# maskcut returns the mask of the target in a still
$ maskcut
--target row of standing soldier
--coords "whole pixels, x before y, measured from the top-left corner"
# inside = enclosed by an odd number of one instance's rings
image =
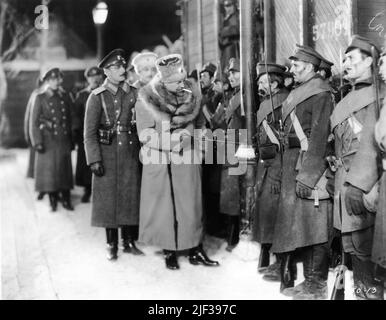
[[[253,236],[262,246],[259,269],[267,280],[281,281],[281,292],[299,299],[318,299],[326,297],[329,254],[334,228],[341,231],[344,251],[351,254],[357,297],[369,299],[383,297],[383,286],[374,280],[373,264],[370,260],[372,248],[379,253],[373,254],[377,266],[384,267],[384,245],[381,240],[372,245],[374,215],[363,208],[363,193],[368,193],[379,176],[374,173],[380,167],[378,162],[363,168],[363,161],[369,164],[380,159],[379,149],[367,150],[375,145],[369,141],[376,120],[366,116],[374,108],[368,106],[375,101],[371,83],[362,80],[365,73],[371,79],[371,61],[376,58],[370,49],[374,46],[366,39],[356,36],[346,53],[347,78],[355,84],[354,89],[334,108],[333,91],[326,80],[331,74],[331,64],[312,48],[300,46],[292,57],[292,70],[297,85],[291,93],[286,89],[285,79],[290,77],[283,66],[271,63],[257,64],[259,92],[264,98],[257,113],[259,167],[257,181],[257,206]],[[197,207],[201,202],[199,190],[195,190],[196,198],[192,197],[192,212],[181,206],[177,211],[187,213],[176,219],[176,201],[186,201],[186,195],[174,195],[172,167],[161,170],[166,179],[159,183],[153,183],[155,169],[145,165],[146,175],[130,177],[130,185],[124,181],[127,175],[111,172],[111,168],[119,168],[120,151],[128,146],[125,163],[135,167],[121,172],[141,171],[140,165],[130,148],[133,143],[139,153],[139,143],[133,120],[135,101],[140,130],[158,129],[157,120],[178,121],[176,128],[185,127],[195,119],[194,127],[203,127],[201,116],[208,128],[238,129],[245,128],[245,115],[240,100],[240,71],[238,59],[231,59],[229,67],[229,83],[233,90],[232,96],[225,97],[221,82],[214,79],[215,66],[208,64],[198,74],[202,84],[201,112],[197,115],[194,106],[197,102],[193,81],[184,80],[186,75],[179,75],[180,57],[167,57],[155,64],[155,58],[145,54],[144,60],[150,60],[147,79],[136,83],[137,88],[144,87],[137,102],[136,91],[124,81],[124,68],[119,67],[124,52],[114,52],[101,61],[102,68],[113,57],[113,62],[103,69],[109,80],[110,67],[117,68],[115,75],[120,86],[113,86],[107,81],[90,96],[88,103],[99,107],[87,107],[85,138],[87,161],[93,172],[93,225],[106,228],[110,259],[117,259],[118,241],[117,227],[121,227],[126,252],[143,254],[135,245],[138,223],[142,224],[141,239],[145,243],[158,245],[164,248],[167,268],[179,269],[175,250],[191,248],[190,260],[192,264],[219,265],[206,257],[201,244],[202,231]],[[215,225],[220,223],[218,212],[224,213],[229,216],[227,224],[228,251],[238,243],[239,218],[243,205],[243,182],[242,177],[227,175],[227,167],[216,164],[204,165],[203,189],[206,218]],[[180,97],[191,112],[182,116],[175,113],[179,105],[162,111],[172,91],[176,96],[187,87],[193,96]],[[196,223],[187,225],[187,229],[197,231],[195,236],[180,248],[177,243],[184,243],[185,239],[179,239],[177,230],[189,216],[196,216]],[[118,116],[114,122],[116,135],[101,144],[100,137],[104,122]],[[150,194],[159,192],[168,180],[169,201],[159,207],[162,196],[156,202]],[[305,281],[294,287],[296,276],[296,261],[303,261]],[[127,93],[129,109],[122,119],[119,94]],[[152,91],[155,87],[165,95],[155,111]],[[376,239],[382,236],[384,220],[377,214]],[[112,96],[107,106],[119,106],[105,110],[100,94]],[[329,154],[336,176],[335,183],[325,157]],[[350,176],[350,165],[360,166],[356,172],[363,172],[363,178],[357,174]],[[111,143],[115,146],[118,156],[114,159],[110,150],[103,155],[103,149],[111,148]],[[327,181],[328,196],[314,188],[323,184]],[[277,255],[277,261],[269,266],[269,250]],[[367,87],[357,95],[366,100],[364,105],[351,95]],[[177,78],[170,83],[181,84],[173,89],[166,79],[171,75]],[[138,207],[144,208],[141,217],[148,217],[138,222]],[[189,187],[200,185],[199,180],[190,179]],[[156,70],[157,65],[160,76],[150,81]],[[335,141],[335,159],[331,150],[331,142]],[[128,200],[127,193],[121,195],[122,190],[130,190]],[[128,208],[118,207],[124,203],[130,203]],[[332,135],[327,124],[331,119]],[[365,121],[359,115],[366,111]],[[372,181],[367,170],[373,170]],[[183,174],[194,169],[186,168]],[[177,68],[167,67],[177,63]],[[334,208],[330,196],[334,196]]]
[[[256,184],[257,200],[253,226],[253,238],[261,244],[258,272],[265,274],[262,279],[281,282],[280,292],[296,299],[327,299],[327,281],[329,266],[335,266],[336,235],[340,236],[339,255],[347,267],[353,270],[355,295],[359,299],[384,299],[385,259],[385,201],[384,186],[381,182],[382,168],[382,153],[385,134],[384,124],[385,119],[381,117],[377,126],[377,147],[374,135],[374,127],[378,117],[379,107],[376,68],[380,52],[371,41],[359,36],[355,36],[346,50],[344,64],[346,84],[339,89],[341,96],[331,86],[330,80],[332,64],[312,48],[298,45],[295,54],[288,58],[293,62],[290,71],[296,83],[294,89],[285,85],[285,79],[290,77],[284,66],[265,62],[257,65],[259,94],[263,99],[257,112],[257,142],[258,166]],[[215,93],[214,65],[206,65],[201,73],[201,81],[204,85],[208,75],[213,79],[210,89],[204,87],[202,104],[208,128],[225,128],[222,113],[226,112],[225,129],[235,128],[232,124],[238,123],[237,129],[245,128],[243,108],[240,102],[238,59],[231,59],[229,66],[229,81],[234,93],[230,100],[225,99],[225,109],[218,105],[219,96]],[[204,168],[204,179],[207,183],[204,195],[207,215],[219,212],[234,215],[234,224],[228,221],[228,226],[238,227],[243,203],[236,200],[243,198],[242,177],[226,177],[226,166],[206,164]],[[296,286],[296,262],[302,262],[305,280]],[[229,250],[238,242],[237,237],[232,239],[232,228],[227,233]],[[342,284],[339,276],[333,289],[342,290]],[[270,252],[276,254],[276,263],[269,264]],[[385,68],[381,58],[378,63]],[[333,298],[339,298],[335,290]],[[217,198],[219,207],[214,204]],[[375,200],[379,198],[378,208]]]

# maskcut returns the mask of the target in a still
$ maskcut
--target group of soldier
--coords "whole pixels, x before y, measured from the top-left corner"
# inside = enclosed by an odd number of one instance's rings
[[[117,260],[120,228],[124,252],[136,255],[145,255],[136,245],[136,241],[163,249],[166,267],[172,270],[179,269],[178,256],[187,253],[190,264],[214,267],[220,264],[208,257],[202,245],[204,233],[224,238],[229,252],[238,244],[247,188],[243,174],[231,174],[234,163],[217,160],[215,151],[213,161],[205,163],[183,162],[203,153],[193,143],[196,129],[223,130],[225,139],[213,142],[214,149],[240,145],[241,130],[246,128],[246,112],[240,90],[241,79],[239,58],[231,58],[222,78],[220,68],[209,62],[201,69],[186,73],[181,55],[175,54],[159,57],[151,52],[140,53],[128,64],[123,49],[115,49],[96,66],[84,73],[90,86],[79,92],[74,102],[61,87],[63,75],[59,69],[51,69],[42,77],[40,87],[31,95],[26,114],[27,137],[31,147],[31,160],[34,164],[35,185],[40,199],[47,193],[54,212],[60,200],[66,209],[73,210],[70,195],[72,186],[71,151],[77,146],[76,182],[85,188],[82,202],[92,201],[92,226],[105,228],[108,260]],[[342,251],[341,257],[353,271],[355,294],[358,299],[383,299],[386,262],[385,232],[386,220],[386,200],[382,160],[384,148],[386,111],[380,108],[382,95],[375,71],[379,69],[385,81],[385,55],[368,39],[355,35],[345,54],[343,86],[337,91],[331,87],[331,63],[312,48],[298,45],[294,54],[290,57],[291,68],[270,62],[258,63],[256,69],[260,106],[254,106],[257,132],[253,141],[256,154],[257,174],[254,189],[256,201],[252,222],[253,239],[261,244],[258,272],[263,274],[263,280],[280,282],[280,292],[296,299],[326,299],[329,267],[334,265],[334,250],[337,242]],[[295,286],[297,262],[302,262],[305,281]],[[173,144],[166,133],[181,132],[178,142]],[[128,72],[136,72],[137,82],[128,81]],[[276,255],[276,261],[270,264],[270,254]]]

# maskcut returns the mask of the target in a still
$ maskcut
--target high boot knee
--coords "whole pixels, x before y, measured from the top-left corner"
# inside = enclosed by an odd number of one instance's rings
[[[284,253],[279,256],[281,256],[280,261],[281,262],[280,267],[281,283],[280,288],[280,292],[283,293],[285,289],[289,288],[294,287],[295,275],[295,270],[293,258],[293,253],[291,252],[287,252],[289,253]]]
[[[357,300],[384,300],[384,285],[383,281],[376,281],[374,278],[374,263],[368,260],[361,260],[356,256],[352,254],[352,261],[354,281],[354,290]]]
[[[266,270],[270,263],[270,253],[269,251],[271,247],[271,244],[261,244],[261,248],[258,265],[258,273],[262,273]]]
[[[106,228],[107,249],[107,259],[110,260],[115,260],[119,257],[117,255],[118,249],[118,229],[114,228]]]
[[[231,252],[237,245],[239,243],[240,223],[239,216],[229,216],[228,229],[227,244],[226,250]]]

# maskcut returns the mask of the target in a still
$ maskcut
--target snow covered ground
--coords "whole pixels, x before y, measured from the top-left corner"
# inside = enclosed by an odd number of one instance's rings
[[[11,156],[0,156],[0,180],[2,299],[183,299],[191,299],[195,300],[216,299],[254,300],[263,299],[285,300],[289,298],[279,294],[279,283],[265,282],[257,272],[258,245],[247,241],[242,241],[232,253],[226,252],[224,241],[213,237],[205,239],[205,246],[213,259],[220,261],[221,266],[217,268],[190,265],[186,257],[179,257],[181,269],[177,271],[166,270],[162,255],[158,254],[159,248],[138,245],[147,255],[140,257],[119,252],[119,259],[113,263],[105,260],[105,230],[90,227],[90,204],[80,204],[81,188],[75,188],[73,195],[74,212],[65,211],[59,204],[57,213],[50,212],[47,197],[42,201],[36,201],[36,195],[33,188],[33,181],[25,178],[28,155],[28,150],[12,150],[4,153]],[[353,299],[352,273],[348,272],[346,276],[346,299]],[[329,292],[331,292],[335,275],[330,271],[329,280]],[[301,264],[298,264],[298,283],[303,281]]]

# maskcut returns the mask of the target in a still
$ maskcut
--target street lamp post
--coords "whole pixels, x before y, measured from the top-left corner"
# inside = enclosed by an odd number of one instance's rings
[[[97,37],[97,58],[99,62],[102,58],[103,54],[103,26],[106,21],[108,13],[108,7],[106,3],[101,1],[99,1],[92,11],[93,16],[93,20],[96,27]]]

